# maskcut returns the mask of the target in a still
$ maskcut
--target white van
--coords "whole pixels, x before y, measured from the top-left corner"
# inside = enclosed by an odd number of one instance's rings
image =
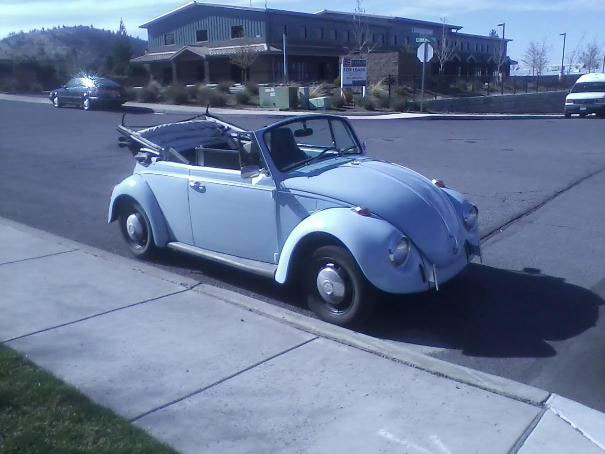
[[[570,118],[572,114],[579,114],[582,118],[589,114],[594,113],[600,116],[605,115],[605,73],[593,73],[581,76],[570,91],[566,98],[565,105],[565,117]]]

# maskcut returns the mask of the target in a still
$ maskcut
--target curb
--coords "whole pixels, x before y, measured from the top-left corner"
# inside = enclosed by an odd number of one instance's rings
[[[301,115],[316,115],[327,114],[340,115],[352,120],[474,120],[530,120],[563,119],[564,114],[477,114],[433,113],[419,113],[415,112],[407,113],[361,112],[325,111],[290,111],[243,109],[233,109],[213,108],[213,112],[219,115],[264,116],[287,117]],[[127,102],[124,107],[149,109],[156,113],[171,114],[185,114],[190,115],[203,114],[205,109],[201,107],[189,106],[177,106],[145,103]],[[42,96],[28,95],[17,95],[0,93],[0,100],[44,104],[48,103],[47,98]]]
[[[467,367],[447,362],[418,352],[412,349],[337,326],[228,290],[201,283],[193,279],[156,267],[151,264],[124,257],[80,243],[4,218],[0,218],[0,224],[31,234],[40,238],[67,246],[111,262],[124,264],[136,271],[182,286],[194,292],[199,292],[301,330],[399,363],[441,377],[471,386],[531,405],[543,407],[550,395],[547,391],[504,378],[471,369]]]

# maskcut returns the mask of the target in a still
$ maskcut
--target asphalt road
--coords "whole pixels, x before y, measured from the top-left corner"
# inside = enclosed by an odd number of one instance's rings
[[[362,328],[365,333],[397,342],[406,342],[429,354],[557,392],[605,411],[605,324],[603,320],[605,289],[605,206],[600,195],[605,192],[605,121],[596,119],[576,120],[551,120],[438,121],[416,120],[353,120],[353,124],[373,156],[403,164],[427,176],[439,178],[468,195],[480,208],[486,265],[474,265],[438,293],[403,298],[384,296],[388,303],[382,314]],[[106,225],[107,208],[112,187],[132,172],[133,160],[128,151],[118,148],[115,127],[121,119],[118,112],[54,109],[47,105],[0,101],[0,215],[69,238],[122,255],[128,255],[116,224]],[[298,294],[262,279],[193,258],[166,252],[155,265],[310,315]],[[159,123],[182,117],[135,111],[128,121],[138,124]],[[276,118],[231,116],[230,120],[250,128],[270,123]]]

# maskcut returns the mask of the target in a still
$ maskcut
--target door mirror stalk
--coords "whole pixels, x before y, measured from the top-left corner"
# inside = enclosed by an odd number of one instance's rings
[[[259,166],[255,165],[248,165],[250,166],[246,166],[242,167],[241,171],[241,175],[242,179],[254,178],[260,175],[261,174],[261,170]]]

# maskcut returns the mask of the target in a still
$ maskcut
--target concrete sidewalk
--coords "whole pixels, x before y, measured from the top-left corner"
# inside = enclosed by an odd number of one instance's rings
[[[605,451],[605,415],[548,392],[428,357],[412,349],[403,348],[224,290],[208,286],[136,261],[126,259],[5,220],[0,221],[0,340],[41,366],[165,442],[186,453],[216,452],[411,453],[601,453]]]
[[[270,109],[250,108],[222,108],[212,107],[211,112],[217,115],[269,116],[286,117],[301,115],[330,113],[344,116],[350,120],[474,120],[497,120],[520,119],[552,119],[563,118],[563,114],[469,114],[441,113],[437,114],[412,112],[394,113],[369,112],[315,111],[283,111]],[[175,105],[155,103],[148,103],[128,102],[123,105],[127,108],[142,109],[148,109],[158,113],[197,115],[205,113],[206,108],[188,105]],[[0,100],[9,101],[25,102],[52,105],[47,97],[43,96],[6,94],[0,93]]]

